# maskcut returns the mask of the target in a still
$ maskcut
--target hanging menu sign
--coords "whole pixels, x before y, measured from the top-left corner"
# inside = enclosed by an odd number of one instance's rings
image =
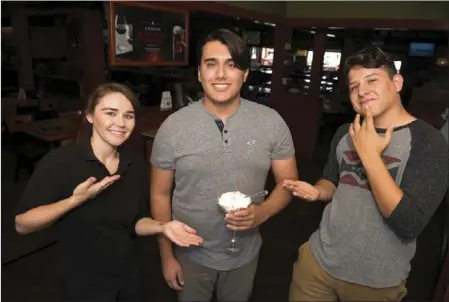
[[[112,1],[109,5],[109,51],[110,65],[117,66],[184,65],[188,65],[188,22],[189,16],[187,11],[176,10],[144,2],[132,2]]]

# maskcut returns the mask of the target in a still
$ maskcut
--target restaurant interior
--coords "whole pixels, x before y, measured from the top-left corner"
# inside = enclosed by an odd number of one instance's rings
[[[377,13],[359,18],[357,14],[325,17],[321,11],[307,18],[294,17],[302,2],[296,2],[294,8],[284,1],[266,2],[264,9],[248,2],[237,4],[230,2],[147,2],[140,8],[184,15],[183,37],[186,46],[181,51],[181,56],[165,59],[149,59],[145,62],[137,57],[120,57],[118,42],[123,44],[121,28],[129,28],[127,19],[118,13],[115,19],[110,13],[114,2],[48,1],[18,2],[2,1],[1,61],[2,168],[2,297],[7,301],[59,301],[63,293],[56,253],[57,244],[50,229],[26,236],[17,235],[14,229],[14,208],[37,162],[52,149],[76,143],[89,136],[90,129],[84,119],[83,110],[87,96],[101,83],[112,81],[123,83],[133,90],[141,105],[134,132],[127,145],[148,160],[156,131],[168,115],[202,97],[202,89],[197,79],[197,44],[213,29],[227,28],[241,35],[250,47],[251,61],[249,77],[241,92],[242,97],[276,109],[288,124],[294,140],[300,177],[312,181],[317,180],[325,163],[331,139],[338,127],[354,118],[342,69],[343,62],[349,55],[368,45],[377,45],[393,56],[398,71],[403,75],[405,83],[401,95],[404,105],[412,114],[439,129],[444,122],[442,114],[449,106],[449,15],[441,17],[439,11],[449,8],[446,3],[432,5],[436,15],[420,18],[418,9],[410,2],[402,2],[401,8],[411,13],[395,18]],[[264,241],[251,300],[287,299],[292,267],[298,248],[318,226],[323,208],[322,204],[311,204],[295,198],[288,208],[260,228]],[[448,233],[448,202],[443,202],[418,241],[417,254],[413,260],[405,301],[449,301],[449,260],[446,237]],[[175,295],[164,283],[155,239],[142,242],[146,279],[151,285],[146,294],[147,301],[169,301]],[[167,108],[164,104],[165,92],[170,92],[171,103]],[[266,186],[273,188],[274,180],[270,178]]]

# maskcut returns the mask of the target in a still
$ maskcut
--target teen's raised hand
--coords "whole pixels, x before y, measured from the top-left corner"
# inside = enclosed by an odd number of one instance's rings
[[[366,104],[364,108],[365,112],[365,116],[364,120],[362,124],[360,124],[360,114],[357,114],[354,121],[349,128],[349,133],[356,151],[361,158],[367,155],[373,154],[376,155],[381,155],[383,151],[387,148],[391,140],[392,135],[394,128],[394,124],[388,128],[383,136],[379,135],[376,131],[371,110],[369,106]]]
[[[292,192],[293,195],[301,198],[308,201],[316,201],[319,197],[319,191],[312,185],[308,183],[303,181],[291,180],[284,180],[283,185],[283,187],[287,189]]]
[[[77,186],[74,190],[72,195],[79,204],[84,202],[89,199],[95,198],[98,194],[120,178],[120,175],[115,175],[111,176],[108,176],[104,178],[98,183],[95,177],[90,177],[85,181]]]
[[[174,220],[164,224],[162,228],[163,234],[168,237],[171,241],[180,246],[186,247],[191,246],[198,246],[204,241],[201,237],[196,234],[196,230],[183,223],[179,221]]]

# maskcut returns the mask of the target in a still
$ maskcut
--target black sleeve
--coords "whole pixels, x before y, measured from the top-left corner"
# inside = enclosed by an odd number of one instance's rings
[[[63,173],[70,173],[69,171],[65,171],[63,164],[60,159],[61,157],[60,151],[62,150],[56,149],[51,151],[39,161],[34,172],[29,180],[16,208],[15,215],[18,215],[26,212],[32,209],[43,205],[47,205],[69,197],[64,195],[65,190],[64,175]]]
[[[349,129],[349,124],[345,124],[340,126],[333,138],[331,142],[330,150],[327,162],[324,169],[321,179],[327,180],[333,183],[337,188],[339,181],[339,163],[337,157],[337,147],[342,138],[348,133]]]
[[[448,186],[448,175],[449,171],[448,156],[449,158],[448,146],[443,136],[436,129],[432,129],[428,128],[415,130],[411,127],[412,135],[412,144],[408,161],[405,168],[400,187],[403,192],[403,196],[399,203],[390,216],[386,220],[389,225],[398,236],[404,239],[413,239],[419,236],[439,206],[442,201]]]
[[[148,165],[142,159],[142,163],[139,164],[142,165],[140,188],[141,191],[139,200],[138,211],[136,214],[134,221],[134,227],[137,222],[141,219],[146,217],[150,217],[149,202],[150,198],[149,187],[149,180]]]

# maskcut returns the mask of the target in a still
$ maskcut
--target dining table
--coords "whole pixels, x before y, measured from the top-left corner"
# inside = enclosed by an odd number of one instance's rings
[[[20,131],[29,135],[37,139],[51,144],[56,147],[59,146],[62,141],[74,139],[77,137],[79,130],[81,122],[81,117],[58,117],[49,119],[32,121],[21,125]]]

